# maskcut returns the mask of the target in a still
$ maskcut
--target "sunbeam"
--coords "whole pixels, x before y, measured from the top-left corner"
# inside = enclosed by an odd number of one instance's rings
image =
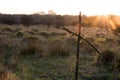
[[[119,16],[105,15],[101,15],[99,16],[95,16],[97,17],[93,20],[95,21],[92,21],[92,25],[98,27],[111,27],[113,29],[117,29],[115,28],[120,27],[120,17]]]

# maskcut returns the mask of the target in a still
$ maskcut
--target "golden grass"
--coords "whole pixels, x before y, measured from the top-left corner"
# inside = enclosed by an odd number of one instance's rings
[[[76,48],[77,45],[76,44],[77,40],[76,37],[72,36],[66,32],[59,29],[53,27],[49,28],[44,27],[46,26],[36,25],[31,25],[30,27],[26,27],[22,25],[11,25],[13,26],[5,25],[0,25],[0,64],[4,65],[2,66],[8,69],[8,74],[9,74],[17,76],[16,75],[15,73],[19,73],[19,76],[23,76],[25,78],[21,78],[24,80],[26,79],[27,80],[34,79],[37,74],[37,78],[40,79],[39,77],[41,74],[38,73],[43,73],[42,75],[46,75],[50,77],[52,75],[53,78],[54,76],[56,80],[60,78],[62,80],[64,80],[68,74],[69,78],[68,76],[67,78],[72,80],[73,78],[74,77],[70,78],[69,77],[73,76],[73,73],[75,65],[74,63],[75,62]],[[119,53],[119,48],[120,50],[119,43],[120,43],[119,38],[115,36],[109,31],[104,28],[103,29],[94,27],[92,28],[88,27],[90,28],[84,27],[86,28],[82,28],[82,34],[83,32],[85,38],[97,46],[99,50],[106,50],[104,49],[114,50],[114,51]],[[81,74],[85,74],[83,76],[88,77],[97,73],[100,73],[101,75],[102,71],[100,72],[95,68],[97,67],[92,64],[94,61],[95,51],[89,47],[86,43],[82,42],[81,41],[80,46],[80,76],[82,76]],[[15,79],[11,78],[8,77],[9,80],[14,79],[12,80],[16,80],[16,77]],[[65,70],[68,68],[69,70],[70,68],[71,72]],[[51,67],[53,71],[53,72],[50,71]],[[66,63],[63,62],[66,62],[66,58],[67,59],[67,63]],[[73,63],[72,60],[74,60],[75,61]],[[67,66],[67,68],[65,68],[66,64]],[[69,65],[72,67],[71,69],[69,66]],[[60,63],[60,59],[61,61],[61,63]],[[64,63],[64,64],[60,64],[62,63]],[[3,69],[1,68],[0,68],[1,70]],[[94,55],[91,54],[93,53]],[[22,58],[21,56],[22,54]],[[27,68],[26,66],[27,64]],[[57,64],[57,68],[56,66]],[[22,70],[23,68],[23,72]],[[61,75],[60,73],[61,71]]]
[[[44,41],[41,41],[43,40],[36,36],[27,36],[29,37],[25,37],[21,40],[20,49],[20,54],[25,55],[32,55],[30,54],[35,55],[43,57],[46,56],[45,49],[45,45]]]
[[[70,46],[66,41],[62,40],[56,40],[52,42],[51,41],[50,48],[50,55],[53,56],[57,56],[57,57],[61,56],[62,57],[71,55],[70,54]]]
[[[7,70],[2,70],[4,71],[0,71],[0,80],[21,80],[20,77],[19,77],[11,71]]]

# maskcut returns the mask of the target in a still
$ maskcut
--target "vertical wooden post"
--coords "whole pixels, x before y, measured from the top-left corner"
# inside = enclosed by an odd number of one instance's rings
[[[78,34],[75,33],[66,28],[60,28],[62,29],[76,36],[77,36],[78,39],[77,44],[77,48],[76,61],[75,74],[75,80],[78,80],[78,71],[79,67],[78,69],[79,65],[79,54],[80,44],[80,40],[83,40],[89,45],[99,54],[100,54],[100,52],[95,46],[85,39],[80,35],[81,33],[81,13],[80,11],[79,18],[79,24],[78,28],[79,26],[78,30]]]
[[[78,73],[79,61],[79,51],[80,43],[81,37],[80,39],[81,27],[81,13],[80,11],[79,18],[79,27],[78,34],[77,38],[78,36],[77,47],[77,52],[76,59],[76,63],[75,76],[75,80],[78,80]]]

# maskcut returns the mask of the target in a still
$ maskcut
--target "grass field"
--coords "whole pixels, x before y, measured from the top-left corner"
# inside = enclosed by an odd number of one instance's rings
[[[46,26],[38,25],[31,26],[27,27],[22,25],[0,25],[0,80],[74,80],[75,72],[76,51],[77,39],[76,37],[70,34],[63,30],[52,27],[48,28]],[[102,65],[97,66],[97,58],[98,56],[94,50],[87,44],[83,41],[81,41],[80,44],[80,51],[79,72],[79,80],[119,80],[120,76],[119,71],[113,70],[109,70],[109,68]],[[105,50],[109,50],[114,52],[115,53],[120,54],[120,41],[119,36],[114,35],[112,30],[108,28],[88,27],[83,27],[82,30],[82,36],[98,48],[101,52]],[[75,32],[75,28],[68,26],[70,27],[65,27]]]

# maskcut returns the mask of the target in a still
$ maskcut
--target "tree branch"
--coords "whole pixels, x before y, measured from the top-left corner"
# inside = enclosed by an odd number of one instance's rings
[[[89,45],[99,54],[100,54],[100,51],[92,44],[81,36],[80,36],[77,34],[73,32],[66,28],[60,28],[76,36],[81,38],[83,40]]]

